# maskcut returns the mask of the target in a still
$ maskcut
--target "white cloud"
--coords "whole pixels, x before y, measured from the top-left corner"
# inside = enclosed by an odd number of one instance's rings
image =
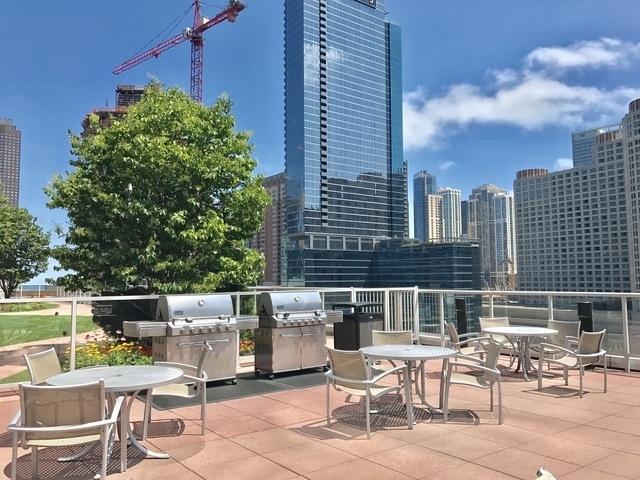
[[[450,168],[455,165],[455,162],[451,161],[446,161],[441,164],[440,164],[438,168],[441,170],[446,170]]]
[[[569,169],[573,167],[573,159],[571,158],[561,157],[556,160],[554,165],[554,169],[557,170],[562,170]]]
[[[574,85],[553,75],[546,69],[537,70],[530,68],[536,62],[547,61],[546,66],[551,64],[551,56],[542,54],[540,49],[536,49],[527,58],[531,65],[520,69],[488,70],[489,84],[483,87],[464,83],[450,86],[439,96],[430,96],[420,87],[404,95],[403,104],[404,128],[404,145],[407,150],[438,146],[445,136],[450,137],[451,133],[473,124],[496,124],[516,126],[528,130],[533,130],[552,125],[560,125],[575,128],[588,124],[608,124],[620,121],[629,101],[640,96],[640,88],[619,87],[608,89],[585,85]],[[565,48],[569,51],[584,52],[589,48],[577,46],[587,42],[581,42]],[[603,39],[593,43],[631,45],[617,40]],[[578,64],[576,59],[564,61],[563,65]]]
[[[536,49],[527,55],[526,62],[528,66],[539,66],[545,68],[565,69],[591,67],[619,67],[626,66],[629,60],[640,55],[640,45],[611,38],[603,38],[593,41],[581,41],[565,47],[545,47]]]

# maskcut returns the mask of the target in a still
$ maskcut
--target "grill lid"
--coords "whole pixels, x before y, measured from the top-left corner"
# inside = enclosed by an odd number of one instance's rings
[[[318,312],[323,310],[321,297],[319,291],[291,291],[287,292],[262,292],[258,300],[257,310],[259,315],[270,316],[280,314],[302,312]]]
[[[192,319],[209,319],[229,317],[233,315],[233,306],[231,296],[227,295],[204,294],[202,295],[164,295],[159,297],[156,312],[156,321],[170,322],[175,320]]]

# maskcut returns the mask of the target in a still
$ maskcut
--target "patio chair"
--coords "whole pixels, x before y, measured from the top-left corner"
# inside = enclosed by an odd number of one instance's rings
[[[547,326],[547,327],[558,331],[558,333],[546,337],[546,343],[559,347],[570,348],[570,344],[576,344],[579,340],[581,321],[567,321],[549,320]],[[556,348],[545,347],[543,353],[548,356],[553,356],[560,353]],[[532,352],[539,352],[541,348],[539,343],[529,345]]]
[[[507,350],[510,358],[509,367],[510,369],[515,362],[517,355],[517,349],[512,339],[506,336],[502,335],[491,334],[490,337],[497,342],[503,345],[503,350]],[[509,327],[510,323],[508,317],[479,317],[479,321],[482,333],[486,328],[495,327]]]
[[[201,434],[204,435],[205,431],[207,396],[207,387],[206,383],[208,379],[207,375],[204,369],[206,361],[212,350],[211,345],[205,341],[202,345],[202,350],[197,366],[193,366],[174,362],[153,362],[157,366],[163,366],[180,368],[185,374],[175,383],[158,387],[148,390],[146,394],[144,415],[143,422],[143,440],[147,440],[148,426],[151,420],[152,401],[154,397],[174,397],[186,399],[191,399],[200,398],[201,410]]]
[[[458,334],[457,328],[452,323],[448,322],[445,325],[449,338],[448,343],[450,347],[464,355],[478,355],[481,360],[483,357],[484,348],[483,344],[490,340],[489,336],[480,337],[478,333],[476,332],[461,334],[463,335]]]
[[[583,398],[583,385],[584,367],[588,365],[595,365],[598,359],[602,357],[604,369],[604,392],[607,393],[607,375],[606,352],[603,348],[604,341],[606,333],[605,329],[597,332],[589,332],[583,331],[581,335],[576,349],[575,350],[546,343],[541,343],[541,348],[552,348],[565,355],[558,358],[551,358],[545,357],[544,353],[539,355],[538,372],[538,390],[542,390],[542,367],[543,361],[553,364],[558,364],[562,366],[565,385],[568,385],[568,370],[579,370],[579,396]]]
[[[556,480],[556,477],[547,470],[544,468],[540,468],[537,473],[537,480]]]
[[[498,423],[502,424],[503,420],[501,377],[500,371],[496,368],[503,345],[492,339],[485,346],[485,356],[484,361],[472,356],[458,355],[455,361],[449,362],[449,366],[446,373],[443,410],[443,421],[446,423],[448,419],[448,407],[450,386],[453,384],[463,385],[490,390],[490,410],[494,411],[494,386],[497,382],[498,390]],[[451,371],[455,368],[457,370],[462,367],[468,370],[463,372],[455,371]]]
[[[19,384],[20,409],[8,427],[12,434],[12,452],[11,479],[15,480],[17,472],[17,448],[19,443],[24,449],[31,448],[32,478],[38,478],[38,447],[65,447],[98,442],[102,443],[101,479],[106,477],[109,450],[124,397],[118,397],[109,417],[105,417],[105,393],[103,381],[81,385],[60,387]]]
[[[57,374],[61,373],[61,366],[55,349],[53,347],[40,352],[29,354],[24,354],[24,358],[31,378],[32,385],[40,385],[45,384],[47,379]]]
[[[372,346],[395,345],[413,345],[413,334],[410,330],[398,331],[392,331],[372,330]],[[418,367],[411,365],[411,371],[414,377],[412,381],[417,385],[418,377],[422,364]],[[393,367],[397,366],[393,360],[387,360]],[[383,371],[374,369],[373,374],[374,376]],[[402,372],[399,370],[398,375],[399,382],[402,377]]]
[[[332,385],[336,390],[345,392],[350,396],[358,396],[364,400],[367,438],[371,438],[370,425],[370,405],[372,401],[393,391],[399,392],[403,385],[382,385],[377,382],[390,375],[395,375],[404,369],[404,365],[384,371],[376,371],[375,376],[370,365],[366,360],[363,353],[359,351],[349,351],[337,350],[326,347],[330,365],[330,370],[325,373],[326,379],[326,414],[327,426],[330,426],[330,389]]]

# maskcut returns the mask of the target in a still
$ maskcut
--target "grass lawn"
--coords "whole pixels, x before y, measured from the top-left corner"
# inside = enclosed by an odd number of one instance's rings
[[[71,317],[68,315],[0,315],[0,347],[21,343],[60,337],[70,335],[71,325]],[[77,333],[84,333],[98,328],[92,321],[92,316],[77,316]]]
[[[30,376],[28,371],[29,370],[25,369],[5,378],[0,379],[0,384],[7,384],[18,383],[28,381],[30,381]]]
[[[56,308],[59,304],[48,302],[33,302],[31,303],[12,303],[0,304],[0,312],[21,312],[41,310]]]

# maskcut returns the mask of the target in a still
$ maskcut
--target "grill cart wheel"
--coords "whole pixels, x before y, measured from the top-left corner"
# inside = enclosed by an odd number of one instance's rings
[[[238,384],[237,383],[237,378],[235,378],[231,380],[231,384],[234,385]]]
[[[255,377],[260,377],[261,373],[260,374],[260,370],[256,369],[254,372]]]
[[[274,374],[268,374],[267,377],[268,380],[274,380],[275,376],[274,378]]]

